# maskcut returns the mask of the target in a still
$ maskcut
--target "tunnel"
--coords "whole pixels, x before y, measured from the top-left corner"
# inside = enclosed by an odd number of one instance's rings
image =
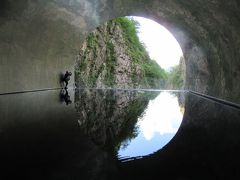
[[[36,143],[33,137],[29,139],[29,134],[36,135],[37,140],[40,144],[45,136],[50,138],[46,145],[50,150],[49,158],[54,164],[48,164],[39,157],[35,158],[41,163],[31,168],[33,177],[43,171],[47,174],[49,165],[61,169],[55,174],[51,174],[48,178],[53,177],[57,179],[71,178],[66,174],[59,172],[64,168],[75,177],[74,171],[80,166],[82,167],[81,160],[91,166],[97,164],[100,168],[99,159],[106,161],[110,164],[114,164],[114,160],[104,152],[102,156],[97,156],[95,152],[102,152],[88,139],[84,139],[82,134],[77,129],[71,130],[74,125],[69,121],[75,119],[75,108],[72,104],[66,108],[55,103],[59,93],[51,90],[61,89],[60,76],[67,70],[73,72],[80,48],[88,34],[105,22],[118,17],[129,16],[139,16],[151,19],[162,25],[171,32],[181,46],[186,66],[186,73],[184,89],[190,93],[185,99],[187,108],[180,129],[174,140],[161,151],[157,152],[151,156],[145,158],[120,165],[121,171],[131,178],[145,179],[149,177],[145,174],[152,173],[147,167],[155,166],[154,173],[161,167],[164,179],[199,179],[203,178],[220,179],[225,179],[229,176],[240,177],[237,163],[240,158],[237,152],[240,148],[240,143],[239,136],[240,70],[240,2],[236,0],[131,0],[24,0],[20,1],[8,0],[1,0],[0,5],[0,94],[0,121],[0,138],[1,146],[8,146],[0,151],[3,162],[7,162],[4,171],[7,175],[12,173],[11,169],[18,169],[17,164],[21,164],[22,159],[15,155],[3,156],[9,152],[13,154],[16,147],[21,147],[20,142],[25,146],[19,152],[24,153],[29,143],[33,153],[28,156],[39,154]],[[91,155],[95,160],[87,161],[84,155],[74,160],[78,150],[88,152],[92,147]],[[59,161],[59,157],[71,149],[75,149],[66,159]],[[47,124],[44,114],[48,114],[51,122],[48,128]],[[73,163],[71,168],[59,165],[59,163]],[[67,132],[71,140],[61,135],[61,131]],[[15,139],[15,134],[23,134],[23,139]],[[74,76],[68,86],[75,87]],[[42,93],[36,97],[32,94],[23,94],[32,92]],[[56,123],[60,131],[51,131]],[[112,173],[116,170],[112,167],[106,169]],[[36,124],[27,120],[35,117]],[[34,128],[41,132],[39,136],[35,134]],[[71,120],[60,125],[58,123],[67,119]],[[54,148],[62,150],[54,155]],[[10,163],[16,158],[16,167]],[[171,169],[180,176],[171,175]],[[206,159],[208,152],[211,156],[210,161]],[[26,127],[27,131],[21,130],[17,127]],[[190,167],[193,167],[192,171],[184,174]],[[11,135],[4,135],[4,131],[9,131]],[[63,139],[63,145],[56,140]],[[32,165],[26,164],[21,169]],[[37,170],[42,165],[45,169]],[[206,98],[217,102],[209,102]],[[191,143],[195,137],[196,143]],[[206,144],[207,139],[212,143]],[[208,114],[206,118],[202,113]],[[75,96],[73,91],[70,95]],[[82,137],[78,140],[76,136]],[[81,140],[82,145],[78,146]],[[18,98],[17,93],[21,93]],[[201,162],[200,164],[192,162]]]
[[[233,0],[225,2],[220,0],[216,1],[207,0],[203,1],[163,1],[159,0],[143,1],[127,1],[123,0],[107,1],[76,1],[29,1],[15,2],[5,0],[1,2],[1,62],[0,71],[2,79],[0,91],[1,94],[33,90],[59,88],[59,74],[67,69],[73,70],[76,57],[83,41],[89,32],[108,20],[118,17],[134,15],[149,18],[159,23],[164,26],[172,33],[179,43],[183,51],[186,65],[186,84],[185,89],[191,90],[237,103],[239,103],[239,71],[240,67],[239,60],[239,15],[238,11],[239,5],[238,1]]]

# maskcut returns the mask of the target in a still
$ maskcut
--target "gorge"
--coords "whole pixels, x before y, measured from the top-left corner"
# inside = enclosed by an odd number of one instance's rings
[[[151,60],[144,46],[137,36],[137,30],[138,26],[136,21],[125,17],[112,20],[97,28],[96,30],[89,34],[79,54],[76,64],[75,76],[77,85],[77,87],[106,88],[119,88],[132,89],[155,88],[157,89],[164,88],[168,74],[158,65],[156,61]]]
[[[240,4],[238,0],[92,0],[1,0],[0,5],[0,155],[1,164],[0,173],[2,179],[63,179],[109,180],[116,179],[180,179],[239,179],[240,143],[240,60]],[[144,116],[147,108],[153,99],[167,92],[159,90],[163,88],[181,90],[168,92],[177,98],[182,116],[182,122],[175,136],[162,148],[143,157],[117,158],[117,150],[135,138],[139,117]],[[160,68],[144,52],[144,48],[136,44],[134,36],[124,32],[127,28],[122,28],[126,22],[125,16],[138,16],[152,19],[169,30],[179,43],[183,52],[179,68],[172,68],[173,75],[169,77],[175,86],[165,79],[165,75],[158,73]],[[64,88],[61,77],[66,71],[74,72],[69,82],[68,88]],[[171,106],[158,106],[158,111],[175,115]],[[66,103],[60,98],[63,91],[73,103]],[[159,115],[155,116],[160,120],[167,120]],[[150,145],[143,145],[141,149],[147,149]],[[181,74],[182,78],[175,81]],[[128,40],[135,42],[131,45]]]

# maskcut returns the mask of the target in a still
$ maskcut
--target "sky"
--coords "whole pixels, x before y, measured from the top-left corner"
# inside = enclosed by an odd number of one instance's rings
[[[146,140],[151,140],[153,137],[155,133],[160,133],[158,134],[162,135],[170,133],[174,133],[175,134],[178,130],[182,121],[183,114],[180,109],[177,97],[167,92],[161,92],[159,96],[155,99],[150,101],[144,117],[140,120],[138,124],[140,128],[143,133]]]
[[[183,54],[180,46],[176,40],[170,32],[164,27],[152,20],[140,17],[136,17],[134,16],[130,18],[132,18],[140,23],[139,33],[138,34],[140,41],[144,43],[149,54],[150,58],[156,60],[159,65],[164,69],[167,70],[171,67],[178,64],[181,56]]]

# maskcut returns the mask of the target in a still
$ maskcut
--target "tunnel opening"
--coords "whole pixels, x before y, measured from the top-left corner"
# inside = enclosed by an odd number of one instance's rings
[[[33,91],[39,89],[46,89],[60,87],[58,80],[60,72],[65,72],[67,68],[70,71],[74,71],[74,63],[75,57],[79,50],[79,46],[84,40],[85,35],[94,29],[104,22],[115,17],[120,17],[128,15],[140,16],[150,18],[166,27],[175,37],[181,46],[184,55],[186,66],[186,78],[185,85],[186,89],[192,90],[204,94],[227,100],[232,102],[239,103],[239,63],[238,59],[239,55],[239,15],[238,11],[239,4],[234,0],[229,2],[219,1],[210,1],[195,3],[191,2],[165,1],[121,1],[115,0],[111,3],[107,1],[102,2],[92,1],[53,1],[45,2],[26,1],[16,4],[9,0],[4,0],[1,4],[2,11],[0,19],[1,21],[1,69],[0,73],[1,77],[6,77],[1,84],[0,93],[3,94],[14,92]],[[198,10],[204,7],[204,11]]]
[[[184,90],[185,64],[182,51],[179,44],[169,31],[157,23],[142,17],[128,16],[110,20],[99,26],[87,36],[80,50],[75,67],[75,80],[77,89],[81,89],[76,94],[77,104],[82,104],[81,101],[93,101],[82,95],[83,89],[101,89],[105,99],[98,97],[95,103],[98,105],[100,100],[103,104],[103,107],[107,108],[106,104],[111,104],[109,112],[105,110],[95,110],[97,114],[105,115],[107,119],[99,118],[104,122],[108,124],[109,128],[103,128],[102,122],[89,114],[85,116],[80,115],[79,124],[99,146],[112,149],[119,159],[126,160],[126,157],[133,158],[146,156],[157,151],[165,146],[170,142],[177,132],[181,124],[184,111],[183,93],[172,92],[165,92],[159,91],[165,89]],[[95,126],[95,130],[91,130],[93,121],[99,121]],[[76,108],[78,112],[86,111],[80,106]],[[155,93],[150,91],[147,93],[143,91],[147,89],[150,90],[159,90]],[[130,95],[126,95],[123,90],[129,91]],[[121,112],[124,119],[117,116]],[[107,134],[108,139],[104,138],[102,134]],[[96,108],[91,106],[88,111],[95,111],[91,108]],[[112,94],[106,90],[112,89]],[[132,93],[131,90],[136,90],[136,93]],[[107,96],[112,96],[113,101]],[[143,94],[139,93],[142,89]],[[154,33],[152,29],[156,29]],[[89,94],[93,93],[90,90]],[[96,94],[100,93],[96,91]]]
[[[16,2],[12,0],[3,0],[0,4],[0,74],[1,78],[0,89],[0,131],[1,177],[8,179],[21,178],[28,179],[107,179],[215,179],[239,179],[240,143],[240,114],[239,110],[240,96],[240,50],[240,23],[239,2],[235,0],[190,0],[186,1],[172,0],[61,0],[50,0],[46,1],[26,0]],[[159,91],[142,91],[77,89],[74,92],[71,88],[60,96],[65,103],[60,101],[59,96],[61,89],[59,81],[59,74],[68,71],[74,72],[74,64],[75,58],[79,51],[79,45],[83,43],[87,33],[112,18],[132,15],[150,18],[167,28],[175,37],[181,46],[184,56],[186,68],[185,89],[190,91],[186,93],[185,99],[184,114],[181,126],[174,138],[159,151],[140,159],[134,159],[123,163],[117,159],[116,149],[122,145],[118,142],[130,139],[136,135],[133,130],[138,117],[144,115],[144,109],[148,107],[149,102],[158,96]],[[104,83],[110,88],[116,80],[110,76],[103,76]],[[108,42],[107,56],[109,60],[114,59],[113,53],[114,47]],[[110,75],[114,70],[115,63],[109,61],[102,65],[110,68],[106,73]],[[136,88],[140,81],[143,84],[152,81],[141,76],[136,81]],[[99,76],[93,76],[88,82],[95,85]],[[90,46],[94,46],[95,38],[89,38]],[[74,78],[70,78],[69,85],[74,88]],[[75,93],[75,99],[71,105],[68,101]],[[92,63],[89,68],[93,73],[96,64]],[[141,68],[134,68],[135,72],[141,75]],[[130,75],[130,80],[136,78]],[[78,90],[79,96],[76,96]]]
[[[127,16],[113,19],[104,23],[103,25],[99,26],[87,36],[80,50],[79,56],[76,61],[75,70],[75,80],[77,87],[96,88],[112,88],[135,89],[169,89],[180,90],[184,89],[185,73],[185,62],[181,48],[174,36],[165,28],[159,24],[149,19],[135,16]]]

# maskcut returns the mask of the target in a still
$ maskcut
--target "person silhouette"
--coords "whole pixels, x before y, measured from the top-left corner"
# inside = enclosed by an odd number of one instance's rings
[[[66,73],[64,75],[63,79],[62,79],[65,83],[65,89],[67,89],[68,83],[69,79],[70,81],[70,76],[73,74],[70,72],[66,71]]]
[[[61,92],[61,98],[66,104],[67,105],[71,104],[72,102],[70,98],[70,96],[67,90],[66,89],[62,91]]]

